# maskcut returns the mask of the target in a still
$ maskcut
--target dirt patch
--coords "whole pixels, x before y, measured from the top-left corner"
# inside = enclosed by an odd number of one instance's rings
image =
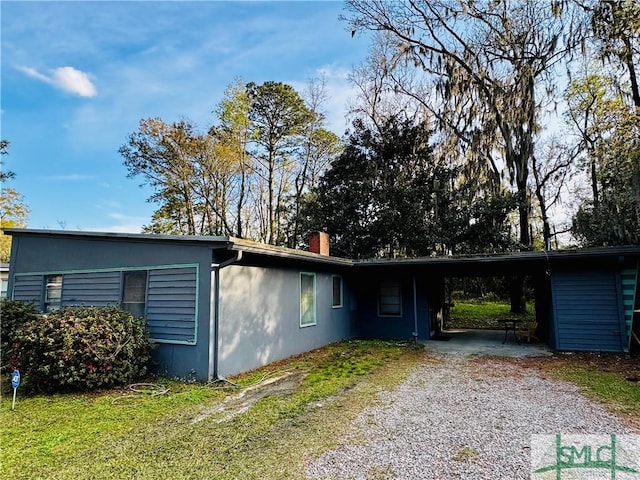
[[[629,381],[640,382],[640,356],[636,355],[625,355],[602,353],[570,353],[565,354],[559,354],[559,357],[571,362],[581,363],[597,369],[604,372],[618,373]]]
[[[191,420],[191,424],[200,422],[212,416],[220,416],[216,420],[217,423],[227,422],[236,416],[247,411],[252,406],[260,400],[270,396],[283,396],[294,392],[300,385],[306,375],[299,371],[291,371],[279,376],[264,380],[254,385],[248,386],[238,393],[226,398],[221,402],[211,406],[200,412]]]
[[[490,375],[510,375],[520,376],[518,369],[505,367],[506,363],[515,367],[534,368],[544,374],[551,369],[564,365],[587,366],[602,372],[619,374],[630,382],[640,382],[640,356],[634,356],[609,353],[572,352],[570,353],[557,353],[551,356],[512,358],[504,357],[480,357],[470,360],[470,364],[476,365]],[[498,372],[492,369],[498,362],[504,368]]]

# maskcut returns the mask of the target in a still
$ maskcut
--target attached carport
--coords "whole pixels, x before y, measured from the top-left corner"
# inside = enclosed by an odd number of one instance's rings
[[[640,246],[628,246],[554,251],[518,252],[508,254],[404,259],[380,259],[355,262],[354,274],[358,307],[357,311],[360,334],[365,338],[403,338],[428,339],[437,334],[443,313],[444,297],[444,279],[448,277],[515,276],[529,276],[533,278],[535,294],[535,312],[542,338],[555,350],[628,352],[632,344],[634,329],[640,328],[640,314],[636,292]],[[380,315],[381,296],[392,291],[393,281],[398,285],[401,305],[395,315]]]

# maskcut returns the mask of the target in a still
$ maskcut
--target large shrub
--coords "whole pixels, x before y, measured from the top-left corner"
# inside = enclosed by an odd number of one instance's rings
[[[17,358],[15,354],[15,346],[17,339],[17,331],[25,324],[36,318],[40,314],[32,303],[3,298],[0,302],[0,361],[1,365],[0,372],[3,376],[7,374],[7,371],[11,370],[17,366]]]
[[[143,321],[122,310],[115,308],[82,307],[61,309],[39,317],[19,328],[17,338],[17,353],[25,384],[28,388],[49,391],[86,390],[114,386],[129,382],[145,374],[151,345]]]

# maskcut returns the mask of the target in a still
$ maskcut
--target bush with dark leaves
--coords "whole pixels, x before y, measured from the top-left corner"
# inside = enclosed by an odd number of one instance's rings
[[[50,392],[58,391],[87,390],[112,387],[130,382],[144,375],[151,347],[144,321],[118,308],[76,307],[59,310],[40,316],[35,320],[28,322],[18,329],[16,341],[16,353],[25,384],[29,389]]]
[[[22,326],[38,317],[39,312],[32,303],[3,298],[0,302],[0,359],[1,367],[0,371],[3,376],[7,375],[10,371],[17,367],[17,358],[15,352],[15,347],[17,340],[17,332]]]

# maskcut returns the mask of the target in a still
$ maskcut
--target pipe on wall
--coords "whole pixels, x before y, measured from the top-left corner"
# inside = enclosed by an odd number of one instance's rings
[[[219,304],[220,282],[220,270],[225,267],[242,260],[242,251],[238,249],[233,257],[220,263],[212,263],[210,273],[210,281],[214,288],[213,295],[210,295],[209,352],[208,381],[213,381],[221,379],[218,374],[218,355],[219,347],[218,343],[219,321]]]

